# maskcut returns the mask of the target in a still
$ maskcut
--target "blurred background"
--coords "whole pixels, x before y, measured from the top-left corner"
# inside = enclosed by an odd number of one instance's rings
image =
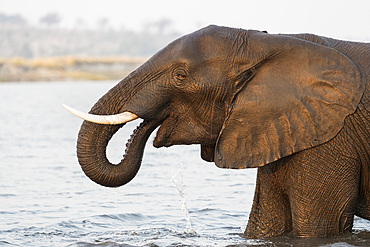
[[[30,1],[16,0],[1,0],[0,5],[0,81],[17,81],[84,80],[115,80],[123,77],[160,49],[176,38],[211,24],[266,31],[270,33],[312,33],[339,39],[365,42],[370,40],[369,16],[370,0],[323,0],[297,1],[293,0],[271,1],[263,0],[259,1],[237,0],[222,1],[198,0],[177,1],[169,0],[143,1],[120,1],[114,0],[96,1],[69,0],[59,1],[37,0]]]

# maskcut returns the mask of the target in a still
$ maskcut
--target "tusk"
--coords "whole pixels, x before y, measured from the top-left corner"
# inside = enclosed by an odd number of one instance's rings
[[[102,124],[109,124],[113,125],[126,123],[133,120],[137,119],[139,117],[135,114],[130,112],[126,112],[114,115],[96,115],[85,113],[68,106],[63,104],[64,107],[70,112],[78,117],[83,119],[87,121]]]

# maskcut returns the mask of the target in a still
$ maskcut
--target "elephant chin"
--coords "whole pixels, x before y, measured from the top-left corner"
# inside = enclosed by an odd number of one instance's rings
[[[202,143],[201,148],[201,158],[206,161],[209,162],[214,162],[215,148],[215,144],[211,145],[203,145]]]

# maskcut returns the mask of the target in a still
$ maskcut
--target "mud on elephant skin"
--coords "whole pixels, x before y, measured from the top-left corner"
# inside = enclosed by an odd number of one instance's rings
[[[201,158],[223,168],[243,168],[258,167],[258,172],[253,206],[244,236],[248,238],[272,237],[289,231],[300,237],[321,237],[332,236],[351,231],[354,215],[370,220],[370,143],[369,80],[370,44],[342,41],[309,34],[275,35],[257,31],[210,26],[175,40],[122,80],[99,100],[88,114],[82,114],[85,119],[79,133],[77,147],[78,160],[87,176],[101,185],[114,187],[123,185],[133,179],[140,167],[146,141],[151,133],[159,126],[154,142],[154,147],[159,147],[183,144],[201,144]],[[127,122],[138,117],[144,120],[131,137],[123,161],[116,165],[111,164],[106,157],[106,147],[111,137]]]

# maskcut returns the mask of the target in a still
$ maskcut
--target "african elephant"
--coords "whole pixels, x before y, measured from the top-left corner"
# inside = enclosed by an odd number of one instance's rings
[[[250,238],[270,237],[289,232],[298,237],[321,237],[332,236],[351,231],[355,214],[370,221],[370,130],[369,85],[370,45],[366,43],[347,42],[309,34],[275,35],[257,31],[214,26],[210,26],[179,38],[157,53],[108,92],[94,105],[89,114],[69,109],[85,119],[78,134],[77,153],[79,162],[83,170],[90,179],[104,186],[116,187],[128,183],[136,174],[140,166],[145,144],[150,134],[159,126],[153,145],[159,147],[183,144],[201,144],[201,158],[223,168],[236,169],[258,167],[255,195],[248,223],[243,236]],[[134,132],[128,143],[123,160],[117,165],[111,164],[106,157],[106,147],[112,136],[127,122],[139,117],[144,121]]]

